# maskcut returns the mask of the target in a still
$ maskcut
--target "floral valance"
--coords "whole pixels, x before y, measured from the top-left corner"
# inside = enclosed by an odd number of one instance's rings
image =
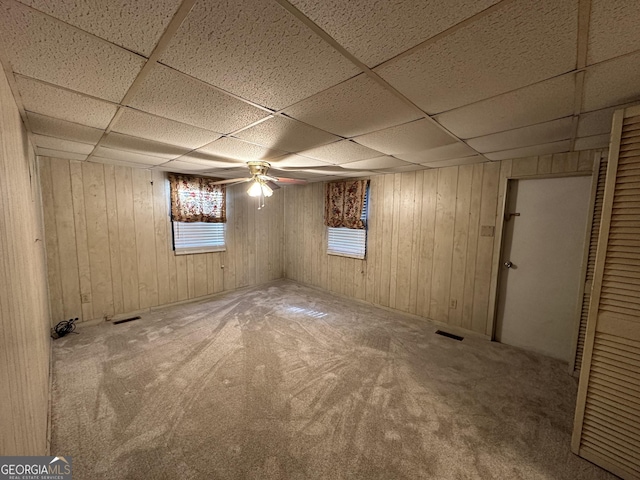
[[[226,189],[224,185],[214,185],[215,180],[211,178],[170,173],[169,177],[171,192],[171,217],[173,221],[182,222],[193,222],[226,223]]]
[[[344,227],[354,229],[365,229],[365,223],[361,218],[368,184],[369,180],[357,180],[351,181],[330,182],[326,186],[325,211],[325,225],[331,227]]]

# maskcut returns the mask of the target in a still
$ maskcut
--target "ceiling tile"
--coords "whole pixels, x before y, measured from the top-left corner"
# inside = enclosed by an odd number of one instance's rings
[[[90,161],[93,163],[109,164],[112,165],[144,169],[148,169],[152,167],[152,165],[132,162],[102,157],[97,157],[93,156]]]
[[[18,0],[24,3],[74,26],[126,48],[148,56],[151,52],[180,4],[182,0],[150,0],[142,1],[120,0],[85,0],[63,1],[39,0]]]
[[[381,2],[377,0],[361,0],[357,1],[327,0],[319,2],[315,0],[290,0],[294,5],[349,51],[370,67],[374,66],[408,49],[491,6],[500,0],[439,0],[426,2],[422,0],[400,0]]]
[[[267,117],[269,113],[222,92],[198,80],[164,66],[157,63],[130,102],[131,106],[160,116],[221,133],[229,133],[246,126],[260,119]]]
[[[444,37],[436,42],[430,43],[408,55],[391,60],[374,70],[393,86],[430,114],[438,113],[516,89],[575,69],[577,33],[577,0],[539,0],[533,3],[529,0],[520,0],[511,3]]]
[[[82,154],[52,149],[41,147],[37,147],[37,155],[42,156],[57,158],[75,160],[82,161],[86,160],[87,156],[86,154]]]
[[[406,104],[386,89],[366,75],[361,75],[311,97],[285,110],[287,115],[335,134],[349,137],[371,132],[411,121],[421,117],[422,113]]]
[[[456,139],[447,133],[430,119],[423,119],[382,130],[354,138],[353,140],[361,144],[387,154],[396,154],[414,152],[437,147],[449,144],[456,142]]]
[[[93,151],[94,145],[67,140],[35,134],[33,137],[36,145],[40,148],[63,151],[71,153],[75,153],[87,155]]]
[[[531,156],[542,155],[554,153],[567,152],[571,150],[571,140],[565,140],[556,142],[521,148],[507,150],[485,154],[485,157],[493,161],[526,157]]]
[[[192,126],[180,123],[160,117],[154,116],[138,111],[130,109],[126,109],[121,116],[115,123],[113,127],[113,131],[160,142],[165,142],[174,145],[194,149],[211,142],[221,136],[219,134]]]
[[[427,162],[433,162],[465,157],[478,153],[470,147],[463,143],[457,141],[457,143],[422,151],[396,155],[397,157],[410,162],[423,164]]]
[[[409,163],[391,156],[383,156],[339,165],[344,169],[367,170],[373,170],[405,166],[409,166]]]
[[[382,156],[381,152],[369,148],[349,140],[344,140],[301,152],[299,154],[309,157],[321,160],[331,164],[340,164]]]
[[[569,74],[552,79],[512,92],[466,106],[438,115],[435,119],[458,137],[466,139],[530,125],[572,115],[574,108],[575,74]]]
[[[15,72],[97,97],[116,102],[120,101],[130,86],[144,63],[144,58],[109,43],[29,8],[19,3],[11,2],[3,2],[0,6],[0,43],[4,45],[8,57]]]
[[[590,18],[587,63],[589,65],[632,52],[640,49],[640,31],[638,27],[638,20],[640,16],[640,2],[627,0],[591,0],[591,9]]]
[[[600,148],[606,148],[609,146],[610,136],[608,133],[603,135],[597,135],[584,137],[576,139],[574,146],[574,150],[578,151],[583,150],[595,149]]]
[[[572,137],[573,129],[573,117],[567,117],[557,120],[511,130],[486,136],[474,138],[467,141],[468,145],[475,149],[481,153],[491,152],[535,145],[569,139]]]
[[[223,158],[200,151],[194,151],[177,159],[187,163],[193,163],[208,166],[211,168],[230,168],[240,166],[247,172],[248,172],[245,161],[235,159]]]
[[[403,166],[385,169],[379,170],[380,173],[399,173],[410,172],[427,169],[428,167],[418,164],[409,164]]]
[[[292,152],[297,152],[301,150],[308,149],[321,145],[340,140],[340,137],[334,135],[297,121],[283,116],[275,116],[259,124],[236,134],[239,138],[271,148]]]
[[[640,75],[640,52],[639,52],[587,68],[585,77],[583,101],[583,111],[590,111],[640,100],[640,83],[638,79]]]
[[[219,157],[235,159],[245,161],[250,161],[266,159],[281,155],[286,152],[267,148],[240,140],[235,138],[224,137],[199,149],[202,152],[219,156]]]
[[[468,157],[457,158],[440,161],[433,162],[429,162],[421,164],[430,168],[441,168],[453,166],[465,165],[479,163],[487,162],[487,160],[483,155],[478,155],[466,156]]]
[[[197,3],[178,31],[162,58],[162,62],[213,85],[269,108],[280,109],[347,79],[360,72],[356,67],[275,2],[261,2],[259,9],[253,0],[238,0],[225,3],[221,9],[219,3],[203,1]]]
[[[108,147],[120,150],[125,150],[133,152],[162,158],[171,159],[178,157],[190,151],[190,148],[175,146],[141,138],[122,134],[114,132],[110,132],[101,143],[102,146]]]
[[[209,170],[212,174],[219,178],[228,179],[246,177],[250,175],[248,170],[246,166],[240,168],[233,168],[215,169]]]
[[[77,124],[31,112],[27,112],[28,121],[32,132],[38,134],[81,142],[95,145],[100,139],[103,133],[102,130]]]
[[[611,131],[612,120],[615,110],[619,108],[624,108],[624,106],[619,107],[613,107],[580,114],[579,119],[577,134],[580,137],[596,135],[607,133]]]
[[[92,98],[18,75],[16,75],[16,81],[24,107],[26,110],[84,125],[105,129],[117,111],[117,106],[113,104]]]
[[[174,171],[179,173],[184,172],[188,173],[195,172],[203,172],[207,171],[211,169],[211,167],[205,165],[185,162],[178,160],[172,160],[160,166],[154,168],[157,169],[167,171]]]
[[[167,162],[167,159],[153,156],[136,153],[130,151],[120,150],[100,146],[95,149],[94,156],[96,157],[131,162],[139,164],[154,165],[158,165]]]
[[[332,165],[330,163],[316,159],[301,156],[293,154],[287,155],[270,160],[271,165],[275,168],[299,168],[320,167]]]
[[[310,176],[307,178],[321,178],[327,175],[343,178],[358,178],[367,177],[375,174],[382,173],[379,171],[359,170],[347,169],[335,166],[332,167],[320,167],[309,170],[302,170],[295,172],[301,176]],[[317,175],[320,177],[315,177]]]

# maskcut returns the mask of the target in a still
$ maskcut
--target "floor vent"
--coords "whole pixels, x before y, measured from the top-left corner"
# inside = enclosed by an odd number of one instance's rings
[[[128,322],[140,319],[142,317],[138,316],[134,316],[136,317],[126,318],[128,319],[123,319],[112,322],[114,324],[119,324]]]
[[[464,337],[463,337],[450,333],[439,330],[438,331],[437,329],[436,334],[444,336],[458,341],[462,341]]]

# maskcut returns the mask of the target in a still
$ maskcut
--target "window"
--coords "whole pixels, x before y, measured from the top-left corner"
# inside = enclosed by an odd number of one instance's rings
[[[173,233],[173,239],[174,249],[176,254],[200,253],[221,251],[225,250],[225,223],[213,223],[197,222],[189,223],[172,221]]]
[[[340,227],[339,228],[327,227],[328,235],[328,245],[327,254],[344,256],[361,259],[365,259],[366,249],[366,245],[367,229],[356,229]],[[365,196],[361,218],[366,224],[368,209],[368,200],[369,190],[367,189]]]
[[[226,188],[222,185],[218,185],[212,178],[169,173],[173,246],[175,254],[183,254],[225,251],[226,194]]]

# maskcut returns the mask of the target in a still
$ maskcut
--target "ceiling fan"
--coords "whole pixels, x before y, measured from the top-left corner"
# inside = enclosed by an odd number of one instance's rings
[[[258,209],[264,208],[264,198],[272,195],[274,190],[281,188],[277,183],[288,184],[307,184],[306,180],[269,176],[267,173],[271,165],[265,161],[249,161],[247,164],[251,178],[236,178],[223,180],[214,182],[215,185],[226,184],[230,186],[248,182],[252,182],[247,192],[249,196],[255,197],[259,197],[259,205]]]

